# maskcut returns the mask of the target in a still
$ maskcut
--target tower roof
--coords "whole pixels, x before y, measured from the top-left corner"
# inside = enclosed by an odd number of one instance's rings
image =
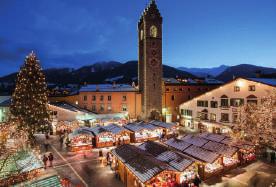
[[[143,20],[143,18],[149,15],[154,15],[158,18],[161,18],[162,20],[162,17],[158,8],[155,0],[151,0],[151,1],[147,7],[146,7],[142,13],[139,23],[140,24]]]

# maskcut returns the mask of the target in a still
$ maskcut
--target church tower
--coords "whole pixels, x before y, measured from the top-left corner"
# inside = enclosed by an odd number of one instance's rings
[[[162,66],[162,23],[163,19],[157,7],[155,0],[152,0],[148,7],[144,11],[139,21],[138,26],[139,50],[138,73],[139,88],[142,95],[142,119],[159,119],[162,112],[162,79],[163,75]]]

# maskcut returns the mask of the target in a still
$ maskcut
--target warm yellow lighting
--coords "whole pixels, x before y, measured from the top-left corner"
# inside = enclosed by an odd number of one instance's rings
[[[244,86],[244,82],[242,80],[238,80],[237,82],[237,86],[242,87]]]

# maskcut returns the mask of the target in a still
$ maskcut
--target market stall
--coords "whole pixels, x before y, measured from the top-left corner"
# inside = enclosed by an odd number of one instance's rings
[[[56,126],[56,134],[63,134],[65,132],[71,133],[72,132],[76,129],[80,127],[80,122],[76,120],[72,121],[58,121],[55,126]]]
[[[160,121],[150,121],[149,123],[158,127],[161,127],[162,128],[164,133],[163,134],[164,137],[162,138],[170,138],[176,136],[177,132],[177,124],[175,123],[167,123]]]
[[[151,124],[147,123],[130,123],[126,125],[123,127],[127,129],[131,132],[130,135],[130,141],[133,143],[143,142],[149,140],[153,140],[160,139],[162,135],[163,131],[163,130],[161,127],[155,126]]]
[[[154,187],[158,186],[163,187],[175,186],[177,183],[177,172],[170,166],[168,164],[157,159],[153,156],[133,145],[125,144],[127,145],[120,146],[110,152],[114,155],[114,160],[117,164],[115,171],[119,177],[121,181],[125,184],[126,187],[141,186]]]
[[[116,124],[110,124],[108,125],[103,127],[105,130],[111,132],[114,136],[114,141],[113,145],[117,145],[128,144],[130,143],[130,131]]]
[[[71,151],[90,150],[92,149],[92,141],[94,137],[94,136],[90,130],[88,129],[90,128],[83,127],[78,129],[77,129],[73,131],[73,132],[68,135],[69,141],[70,142],[69,145],[71,149]]]
[[[114,137],[115,138],[113,133],[105,129],[104,126],[98,126],[90,128],[90,130],[94,135],[95,139],[94,137],[93,145],[98,148],[104,147],[108,147],[113,146],[113,145],[115,141]]]
[[[212,151],[219,154],[223,156],[222,159],[222,163],[224,167],[224,170],[229,170],[234,168],[238,166],[239,162],[238,153],[238,149],[234,147],[224,144],[212,141],[210,141],[203,146],[201,147],[207,150]]]
[[[43,164],[41,160],[38,157],[37,153],[33,151],[29,151],[23,150],[14,153],[9,156],[10,157],[3,159],[5,158],[0,157],[0,164],[3,168],[0,173],[0,186],[10,186],[14,184],[33,179],[34,178],[38,176],[39,174],[43,169]]]
[[[160,143],[152,141],[148,141],[138,146],[139,148],[148,153],[152,155],[157,159],[168,164],[169,165],[173,168],[175,168],[177,172],[175,172],[176,178],[176,182],[179,184],[184,184],[182,183],[188,184],[192,183],[198,173],[198,167],[197,167],[195,159],[185,156],[177,151],[173,150],[167,146],[164,145]]]

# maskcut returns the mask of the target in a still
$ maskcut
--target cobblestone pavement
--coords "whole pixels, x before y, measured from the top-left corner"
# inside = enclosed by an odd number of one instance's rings
[[[56,172],[62,178],[68,178],[72,182],[72,186],[76,186],[101,187],[122,187],[124,183],[115,178],[115,174],[110,168],[99,163],[98,158],[97,160],[98,154],[98,150],[94,149],[95,150],[78,153],[68,152],[65,147],[61,147],[56,136],[51,136],[50,141],[50,146],[47,152],[46,152],[44,147],[42,146],[44,139],[44,135],[37,135],[36,137],[41,149],[41,153],[43,154],[50,152],[54,154],[54,168],[47,168],[44,172],[44,174],[52,173]],[[103,149],[104,154],[111,149]]]

